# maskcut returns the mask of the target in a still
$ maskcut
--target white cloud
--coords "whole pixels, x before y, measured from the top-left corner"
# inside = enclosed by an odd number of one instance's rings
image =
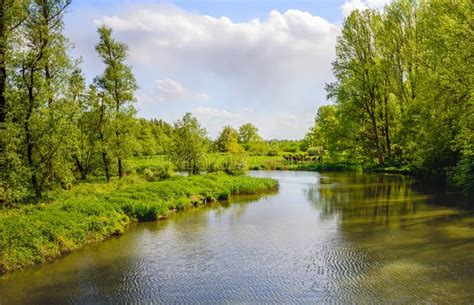
[[[181,101],[200,100],[198,101],[207,100],[211,97],[204,93],[195,92],[185,87],[177,81],[169,78],[164,79],[156,80],[153,86],[149,92],[138,94],[137,98],[141,103],[160,102],[172,102]]]
[[[222,109],[211,108],[205,107],[198,107],[192,112],[199,116],[208,118],[212,119],[223,120],[228,120],[239,119],[242,117],[239,115],[231,113],[226,110]]]
[[[156,80],[155,85],[153,92],[158,100],[163,101],[170,101],[191,99],[204,100],[210,99],[208,95],[203,93],[197,93],[193,92],[186,88],[180,83],[170,78],[166,78],[161,80]]]
[[[235,128],[243,124],[243,118],[240,114],[232,113],[224,109],[205,107],[197,107],[196,109],[192,110],[192,114],[198,119],[209,132],[210,136],[214,138],[217,136],[224,126],[229,125]]]
[[[369,8],[374,9],[381,9],[392,0],[347,0],[341,7],[344,16],[349,16],[352,11],[357,10],[364,10]]]
[[[267,21],[257,19],[244,23],[235,23],[226,17],[217,18],[194,14],[175,7],[157,6],[152,8],[135,9],[121,16],[105,17],[95,23],[104,23],[112,27],[120,37],[126,40],[131,47],[131,59],[142,64],[153,64],[163,69],[177,71],[193,68],[196,72],[203,71],[237,78],[246,77],[249,84],[256,80],[270,78],[284,78],[304,70],[309,73],[308,67],[316,68],[322,65],[328,66],[331,58],[338,28],[320,17],[298,10],[289,10],[283,14],[277,11],[270,11]]]
[[[114,28],[114,36],[130,45],[130,63],[139,74],[140,86],[148,89],[147,100],[157,96],[154,100],[205,100],[207,95],[196,95],[195,89],[191,90],[172,80],[177,79],[212,96],[207,108],[197,108],[192,103],[169,105],[153,109],[151,105],[142,108],[146,116],[163,117],[164,112],[168,112],[166,119],[174,120],[185,112],[194,110],[211,133],[227,121],[237,124],[245,118],[245,122],[261,122],[259,127],[264,137],[274,135],[279,128],[284,128],[283,134],[290,138],[301,138],[310,126],[312,121],[294,119],[290,129],[279,114],[291,115],[306,114],[313,116],[318,105],[326,104],[324,83],[332,81],[331,64],[335,57],[336,38],[340,31],[339,27],[318,16],[299,10],[289,10],[285,12],[271,11],[266,19],[254,19],[247,22],[235,22],[226,17],[213,17],[194,13],[169,5],[154,5],[144,6],[134,5],[116,15],[97,18],[96,24],[106,24]],[[229,112],[210,111],[210,109],[233,109],[241,118]],[[140,101],[145,100],[141,94]]]

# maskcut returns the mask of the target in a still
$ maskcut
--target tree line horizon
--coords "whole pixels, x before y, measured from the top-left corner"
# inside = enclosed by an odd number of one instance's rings
[[[81,59],[69,56],[70,44],[64,33],[63,18],[72,0],[5,0],[0,3],[0,203],[18,203],[40,200],[45,192],[57,188],[69,189],[74,183],[94,177],[103,177],[106,181],[129,174],[127,159],[134,156],[169,155],[178,169],[185,169],[192,175],[203,170],[202,157],[209,152],[221,152],[236,156],[238,165],[244,155],[278,155],[286,148],[319,156],[322,162],[356,163],[365,166],[408,168],[419,177],[432,179],[470,195],[474,193],[474,109],[472,96],[473,36],[473,4],[466,0],[434,0],[430,1],[398,0],[386,6],[383,11],[374,10],[354,11],[345,19],[337,45],[333,71],[336,81],[325,86],[331,104],[319,107],[314,125],[301,141],[280,141],[275,145],[261,138],[256,127],[249,122],[236,129],[226,125],[216,140],[212,140],[196,118],[189,112],[172,124],[156,119],[137,118],[135,92],[138,86],[130,66],[126,64],[128,45],[113,38],[112,28],[102,25],[97,30],[99,38],[95,49],[106,68],[88,86],[80,67]]]

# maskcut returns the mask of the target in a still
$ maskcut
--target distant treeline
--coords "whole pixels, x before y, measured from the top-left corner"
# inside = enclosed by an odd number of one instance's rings
[[[332,65],[336,81],[327,85],[328,98],[334,100],[334,105],[319,107],[314,126],[307,135],[305,141],[322,153],[326,162],[349,162],[372,166],[406,168],[420,176],[441,182],[446,182],[449,186],[463,190],[467,194],[474,195],[474,102],[473,98],[474,36],[474,2],[470,0],[435,0],[431,1],[399,0],[387,5],[383,11],[372,10],[354,11],[345,21],[336,48],[336,59]]]

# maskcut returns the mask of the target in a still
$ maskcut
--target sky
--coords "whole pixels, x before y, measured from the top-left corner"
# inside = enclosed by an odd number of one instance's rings
[[[172,123],[189,111],[199,120],[212,137],[216,137],[223,126],[230,125],[235,128],[249,121],[257,126],[261,135],[267,139],[301,139],[312,125],[318,107],[329,103],[326,98],[325,84],[334,81],[331,71],[331,63],[335,58],[335,46],[344,17],[354,9],[381,8],[388,0],[206,0],[175,1],[143,0],[74,0],[65,17],[65,31],[73,46],[72,56],[82,58],[81,67],[89,82],[103,72],[104,66],[93,49],[98,40],[97,27],[104,24],[112,27],[115,38],[128,44],[130,53],[126,63],[131,66],[140,88],[136,93],[138,116],[146,118],[160,118]]]

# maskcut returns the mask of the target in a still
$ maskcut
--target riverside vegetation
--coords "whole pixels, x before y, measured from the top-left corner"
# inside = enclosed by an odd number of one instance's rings
[[[266,191],[275,187],[275,182],[242,177],[249,167],[279,169],[270,162],[281,157],[289,168],[318,170],[339,169],[375,169],[408,172],[444,185],[467,196],[474,196],[474,137],[473,72],[473,2],[468,0],[396,0],[381,11],[355,11],[346,18],[336,48],[336,59],[332,66],[336,82],[327,85],[328,98],[334,103],[318,109],[314,125],[303,140],[297,141],[262,139],[256,127],[250,123],[234,128],[226,125],[216,140],[211,139],[196,118],[189,112],[174,123],[136,118],[135,93],[138,87],[131,67],[127,65],[128,46],[114,38],[112,28],[99,26],[96,50],[106,69],[88,84],[80,68],[81,60],[70,56],[71,45],[64,33],[63,19],[72,0],[5,0],[0,3],[0,258],[3,272],[60,255],[91,241],[102,239],[121,231],[130,219],[146,220],[165,215],[167,211],[216,198],[222,198],[222,194]],[[144,156],[166,155],[168,159],[153,167],[132,164]],[[169,177],[173,169],[188,173],[190,177]],[[308,158],[313,161],[295,165],[291,162]],[[223,161],[206,157],[223,153]]]
[[[36,205],[25,205],[18,209],[0,210],[0,273],[10,271],[33,264],[46,261],[79,248],[88,243],[99,241],[123,232],[126,225],[132,221],[153,221],[166,216],[171,212],[228,199],[232,195],[259,194],[275,190],[278,186],[276,180],[241,176],[230,176],[220,173],[189,177],[178,176],[155,182],[151,175],[144,176],[148,181],[136,175],[120,180],[115,180],[110,183],[86,183],[78,185],[71,191],[59,191],[50,195],[51,199]]]
[[[318,161],[301,168],[320,169],[363,168],[409,172],[470,196],[474,195],[474,123],[472,34],[473,14],[472,0],[451,1],[445,0],[427,1],[399,0],[387,5],[383,11],[374,10],[354,11],[345,19],[336,48],[336,58],[332,66],[336,81],[327,85],[328,98],[335,103],[318,108],[314,125],[303,140],[297,141],[262,139],[256,127],[250,123],[234,128],[226,125],[216,140],[210,139],[205,128],[189,113],[174,123],[136,118],[135,93],[138,86],[130,66],[126,65],[128,46],[114,39],[112,29],[105,26],[98,27],[97,53],[104,63],[105,70],[88,85],[80,67],[80,59],[70,57],[70,44],[64,33],[63,18],[72,0],[39,1],[9,0],[0,3],[0,205],[11,206],[40,201],[45,193],[58,188],[68,189],[78,182],[101,178],[108,181],[117,176],[120,180],[135,169],[127,166],[127,160],[134,156],[168,155],[178,170],[194,175],[204,171],[214,171],[220,167],[204,163],[207,153],[224,153],[230,156],[223,169],[229,173],[243,173],[247,167],[245,156],[286,157],[304,154]]]

